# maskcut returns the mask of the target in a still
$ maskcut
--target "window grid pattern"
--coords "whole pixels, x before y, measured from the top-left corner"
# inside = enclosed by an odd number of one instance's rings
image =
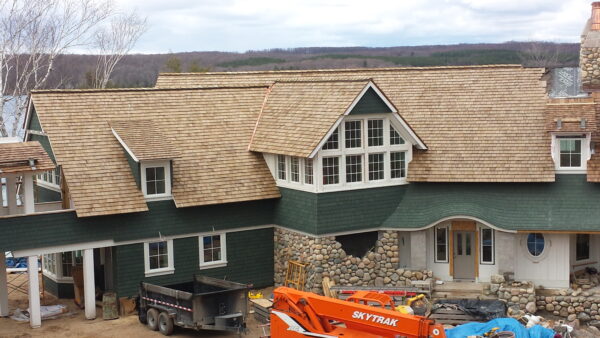
[[[492,229],[481,229],[481,243],[482,257],[481,259],[482,263],[488,263],[493,264],[494,260],[493,248],[494,246],[493,231]]]
[[[323,146],[322,149],[325,150],[329,150],[338,149],[339,147],[339,128],[336,128],[330,137]]]
[[[530,233],[527,238],[527,247],[530,254],[537,257],[543,253],[545,245],[545,242],[544,235],[540,233]]]
[[[379,146],[383,146],[384,141],[383,130],[384,132],[383,125],[383,120],[378,119],[376,120],[368,120],[368,146],[371,147]]]
[[[390,161],[391,177],[392,179],[397,178],[406,178],[406,157],[405,152],[390,152]]]
[[[362,145],[362,121],[358,120],[359,121],[349,121],[345,122],[345,148],[360,148]]]
[[[447,228],[443,228],[436,228],[435,231],[436,234],[435,239],[436,250],[435,255],[435,262],[447,262],[447,247],[448,243],[447,238]]]
[[[299,158],[297,157],[291,157],[290,159],[291,165],[290,176],[290,180],[294,182],[299,182],[300,180],[300,171]]]
[[[151,195],[164,194],[166,189],[165,174],[165,168],[161,166],[162,167],[146,167],[146,194]]]
[[[277,165],[278,179],[282,180],[286,180],[286,157],[283,155],[277,155]]]
[[[44,254],[43,257],[43,266],[45,270],[54,275],[58,274],[57,273],[57,266],[55,256],[55,254]]]
[[[305,159],[304,166],[304,183],[312,185],[313,183],[313,160],[311,159]]]
[[[152,270],[164,268],[168,268],[169,265],[168,260],[168,246],[167,241],[163,241],[159,242],[148,243],[149,253],[149,268]]]
[[[581,167],[581,157],[582,153],[581,149],[582,141],[581,139],[560,139],[560,167]]]
[[[323,185],[339,184],[339,157],[325,157],[322,159],[323,173]]]
[[[390,138],[390,145],[400,145],[405,144],[405,141],[404,140],[392,125],[390,124],[389,128]]]
[[[204,236],[202,240],[203,240],[203,262],[206,263],[221,261],[222,260],[221,253],[221,246],[222,248],[221,239],[221,235],[213,235],[211,236]]]
[[[369,181],[381,180],[384,179],[384,154],[380,153],[375,154],[369,154],[368,157],[369,161],[368,166],[369,168],[368,173],[369,177]]]
[[[361,182],[362,180],[363,165],[362,164],[362,155],[350,155],[346,157],[346,182],[350,183],[357,182]]]

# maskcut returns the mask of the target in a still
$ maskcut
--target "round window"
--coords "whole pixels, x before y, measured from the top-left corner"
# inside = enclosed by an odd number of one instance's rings
[[[529,252],[532,256],[537,256],[541,255],[544,250],[545,244],[545,240],[543,234],[539,233],[530,233],[527,238],[527,248]]]

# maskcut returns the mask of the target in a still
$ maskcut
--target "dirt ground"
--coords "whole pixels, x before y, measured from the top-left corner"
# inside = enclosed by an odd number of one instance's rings
[[[0,338],[53,337],[79,337],[83,338],[94,337],[125,337],[129,338],[142,337],[164,337],[161,333],[149,330],[138,321],[137,315],[128,316],[113,320],[103,320],[101,308],[97,308],[98,319],[92,320],[86,320],[83,311],[74,304],[73,300],[57,298],[46,292],[41,305],[51,305],[62,304],[68,307],[69,313],[55,319],[43,320],[41,328],[31,329],[28,322],[19,322],[9,318],[0,318]],[[225,333],[210,331],[202,332],[186,329],[176,328],[173,337],[240,337],[236,334]],[[27,309],[28,305],[28,299],[27,294],[18,291],[14,291],[9,294],[9,306],[12,313],[16,308]],[[264,331],[251,313],[246,321],[249,332],[243,337],[261,337]],[[10,284],[20,283],[26,280],[26,274],[9,274],[8,279]],[[264,295],[271,295],[272,288],[262,290]]]

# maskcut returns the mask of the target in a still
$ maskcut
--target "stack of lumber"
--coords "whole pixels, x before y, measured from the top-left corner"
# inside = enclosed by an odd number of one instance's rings
[[[250,299],[254,310],[254,315],[257,320],[262,323],[268,323],[270,319],[270,311],[273,305],[273,304],[270,300],[259,298],[261,299]]]

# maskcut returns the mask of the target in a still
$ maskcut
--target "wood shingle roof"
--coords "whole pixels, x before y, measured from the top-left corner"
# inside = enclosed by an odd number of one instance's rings
[[[50,158],[39,142],[35,141],[30,141],[28,142],[0,143],[0,176],[3,174],[29,172],[36,172],[52,170],[56,167]],[[31,158],[34,162],[34,167],[30,166],[29,161]]]

